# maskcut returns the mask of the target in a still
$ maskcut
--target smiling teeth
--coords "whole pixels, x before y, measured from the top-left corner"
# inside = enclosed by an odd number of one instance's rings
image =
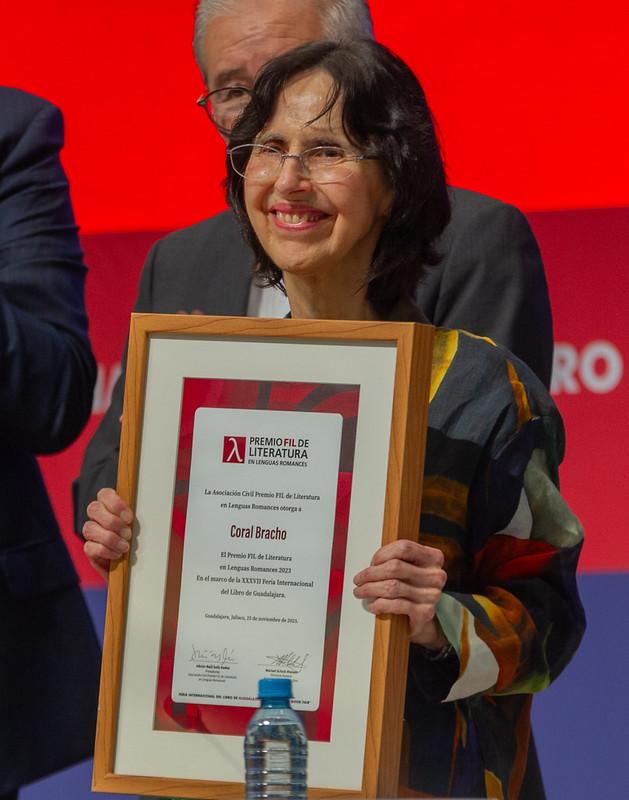
[[[278,219],[282,222],[289,224],[299,224],[305,222],[312,222],[316,221],[321,217],[318,215],[306,215],[290,214],[277,211],[276,214]]]

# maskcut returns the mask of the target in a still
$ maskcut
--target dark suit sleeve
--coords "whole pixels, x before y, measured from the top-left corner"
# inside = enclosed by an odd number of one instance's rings
[[[85,270],[69,197],[68,184],[58,157],[63,143],[63,124],[59,111],[42,100],[34,108],[6,107],[18,121],[12,129],[3,124],[0,130],[0,437],[14,446],[35,453],[50,453],[64,448],[78,435],[90,413],[95,375],[95,366],[87,335],[87,322],[83,297]]]
[[[441,280],[435,307],[429,315],[434,324],[448,328],[457,328],[488,337],[507,348],[530,366],[548,388],[550,383],[553,346],[552,321],[548,291],[539,249],[526,218],[514,207],[497,201],[457,190],[454,199],[453,219],[444,242],[444,260],[440,266]]]
[[[153,246],[142,270],[138,294],[134,308],[138,312],[173,313],[198,309],[209,315],[242,315],[246,313],[250,281],[251,253],[241,237],[237,221],[231,212],[223,212],[213,217],[168,235]],[[86,519],[86,508],[102,487],[115,487],[116,483],[120,430],[119,418],[122,411],[125,358],[122,373],[114,389],[111,406],[87,447],[79,478],[73,484],[75,530],[79,534]]]
[[[122,359],[122,370],[113,390],[110,406],[86,448],[79,477],[73,482],[74,527],[79,536],[83,526],[87,519],[86,509],[88,504],[95,499],[98,491],[106,487],[116,488],[120,433],[121,432],[120,417],[122,413],[126,367],[126,355],[127,347],[125,343]],[[152,310],[152,292],[155,260],[159,242],[150,251],[142,271],[134,311],[139,312]]]

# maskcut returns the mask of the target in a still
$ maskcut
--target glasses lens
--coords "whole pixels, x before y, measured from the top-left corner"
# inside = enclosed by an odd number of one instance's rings
[[[321,146],[304,151],[301,155],[301,160],[305,168],[306,174],[319,183],[342,181],[351,175],[351,168],[352,162],[347,162],[347,154],[343,148],[331,146]]]
[[[239,86],[229,86],[211,92],[208,96],[208,108],[211,118],[214,123],[221,131],[229,133],[244,110],[250,101],[251,97],[250,90],[245,87]]]
[[[262,145],[249,145],[250,155],[247,165],[245,177],[249,180],[258,181],[262,181],[272,179],[276,177],[280,170],[281,156],[280,152],[272,148]]]
[[[240,175],[250,181],[264,181],[275,178],[279,173],[281,158],[279,151],[263,145],[245,144],[236,147],[230,150],[230,160],[233,168]]]

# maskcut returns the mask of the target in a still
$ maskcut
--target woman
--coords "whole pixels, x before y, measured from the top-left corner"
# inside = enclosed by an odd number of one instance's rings
[[[440,330],[435,343],[420,544],[402,540],[382,548],[355,578],[355,597],[369,600],[372,613],[408,615],[411,652],[406,711],[411,733],[410,786],[433,795],[541,798],[543,790],[530,734],[530,693],[546,686],[566,664],[578,644],[585,623],[573,576],[582,538],[580,525],[560,498],[556,486],[556,466],[563,447],[563,430],[556,409],[540,383],[523,364],[490,342],[460,332]],[[252,100],[231,136],[227,186],[229,200],[257,257],[257,275],[264,283],[284,285],[294,317],[333,319],[390,319],[424,321],[411,300],[424,265],[436,263],[435,241],[449,220],[448,196],[439,149],[423,91],[411,71],[382,46],[367,41],[348,44],[312,43],[268,63],[256,82]]]
[[[368,601],[372,613],[407,615],[411,645],[406,710],[410,733],[410,786],[425,795],[540,799],[544,795],[530,731],[531,693],[545,687],[568,662],[580,640],[585,622],[576,591],[575,570],[582,539],[581,527],[558,494],[556,468],[563,451],[563,429],[557,411],[542,385],[523,364],[493,343],[461,332],[438,330],[435,341],[420,543],[403,539],[378,550],[368,567],[355,576],[355,596]],[[269,63],[256,81],[252,99],[230,139],[227,187],[229,200],[255,253],[259,281],[285,287],[293,317],[424,321],[411,299],[424,266],[438,262],[435,242],[449,219],[448,197],[438,144],[424,94],[412,72],[385,48],[368,41],[348,44],[321,42],[298,48]],[[129,539],[131,512],[110,489],[89,507],[86,552],[95,563],[120,556],[113,533]]]

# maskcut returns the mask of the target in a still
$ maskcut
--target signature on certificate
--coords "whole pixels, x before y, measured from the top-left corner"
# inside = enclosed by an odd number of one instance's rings
[[[302,656],[291,651],[287,653],[274,655],[269,655],[265,656],[268,663],[262,666],[281,667],[293,670],[299,672],[306,666],[306,662],[308,658],[309,652]]]
[[[225,648],[221,649],[198,649],[193,643],[192,648],[192,654],[189,660],[196,663],[202,663],[200,662],[219,664],[237,664],[234,654],[234,649],[229,649]]]

